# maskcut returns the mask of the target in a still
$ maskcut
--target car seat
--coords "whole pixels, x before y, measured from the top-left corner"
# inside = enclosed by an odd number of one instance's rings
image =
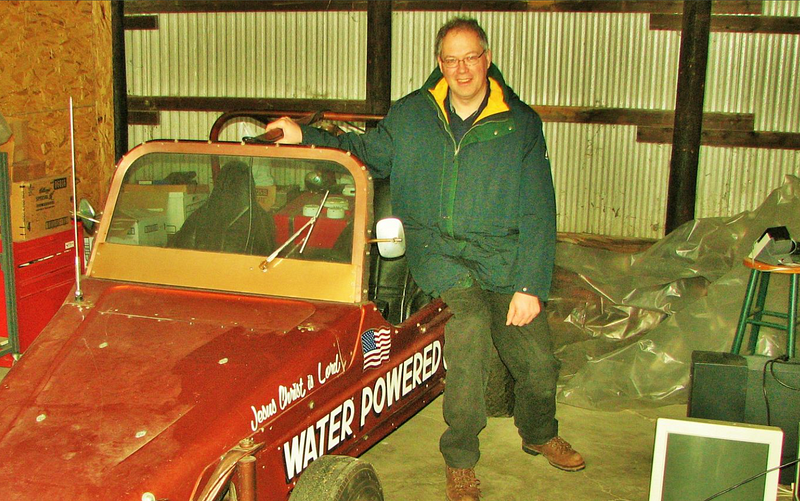
[[[177,248],[245,254],[269,255],[275,248],[275,230],[274,219],[257,203],[255,185],[250,168],[243,162],[235,160],[227,163],[221,168],[214,181],[214,187],[206,203],[189,216],[175,236],[171,246]]]
[[[431,297],[424,293],[416,284],[410,274],[405,256],[389,259],[381,257],[377,249],[377,244],[373,244],[371,252],[369,290],[369,297],[376,305],[386,320],[396,325],[401,323],[413,313],[432,300]],[[388,179],[374,179],[374,213],[375,221],[391,216],[391,202],[390,185]]]

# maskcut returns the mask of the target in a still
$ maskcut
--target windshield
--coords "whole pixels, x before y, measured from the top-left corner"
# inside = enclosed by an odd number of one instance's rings
[[[139,157],[125,173],[108,231],[107,242],[117,244],[269,257],[277,251],[277,257],[348,264],[352,255],[355,194],[354,180],[345,167],[333,161],[301,158],[278,158],[247,156],[231,156],[166,152],[156,152]]]

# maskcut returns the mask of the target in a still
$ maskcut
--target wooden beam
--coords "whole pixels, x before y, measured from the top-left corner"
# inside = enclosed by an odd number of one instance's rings
[[[380,2],[370,2],[367,13],[367,49],[366,104],[373,114],[386,114],[391,104],[392,32],[392,1],[382,1]]]
[[[775,132],[732,131],[714,130],[703,130],[701,134],[701,144],[705,146],[726,147],[738,147],[772,149],[781,149],[800,150],[800,133]],[[637,142],[663,144],[671,144],[674,132],[672,128],[664,127],[637,127]]]
[[[157,125],[159,121],[141,112],[176,111],[202,111],[279,110],[306,112],[319,109],[349,113],[382,116],[385,112],[374,113],[367,111],[370,107],[363,101],[292,99],[189,97],[128,96],[130,113],[137,113],[137,124],[148,125]],[[533,106],[544,122],[555,122],[653,127],[671,127],[674,122],[674,112],[667,110],[660,110],[551,106]],[[754,131],[754,114],[747,114],[711,112],[704,114],[703,129]]]
[[[275,110],[296,111],[329,110],[343,113],[366,114],[371,114],[364,101],[336,100],[310,99],[279,99],[257,98],[203,97],[134,96],[133,96],[128,96],[128,110],[133,111],[215,111],[221,112],[239,110]]]
[[[160,125],[160,112],[158,111],[128,110],[127,115],[127,125],[138,125],[155,126]]]
[[[112,66],[112,95],[114,118],[114,161],[118,161],[128,150],[128,127],[129,121],[127,97],[127,75],[125,51],[125,17],[123,13],[124,5],[122,0],[112,0],[111,4]]]
[[[162,13],[228,12],[252,12],[271,11],[280,12],[317,11],[365,11],[367,7],[367,1],[323,0],[266,1],[262,0],[194,0],[190,1],[180,0],[138,0],[125,2],[125,14]]]
[[[158,16],[154,15],[136,15],[134,16],[124,16],[123,20],[124,30],[158,30]]]
[[[676,97],[674,132],[668,182],[665,233],[668,234],[682,224],[694,219],[696,201],[697,179],[700,152],[706,72],[710,39],[711,0],[693,0],[685,2],[682,17],[680,52]]]
[[[734,32],[780,34],[800,34],[800,18],[796,17],[752,16],[722,16],[716,15],[711,17],[710,31],[715,32]],[[650,30],[670,30],[679,31],[681,27],[681,16],[669,14],[651,14],[650,19]]]
[[[667,110],[577,107],[555,106],[531,106],[545,122],[556,122],[619,125],[647,126],[656,127],[671,127],[674,123],[674,112]],[[723,113],[712,112],[704,114],[703,123],[703,128],[714,129],[753,131],[755,122],[753,114]]]
[[[393,11],[458,11],[509,12],[601,12],[624,13],[662,13],[681,14],[684,2],[677,0],[535,0],[531,1],[509,0],[502,1],[420,0],[394,0]],[[276,1],[242,0],[137,0],[125,2],[125,14],[207,12],[238,12],[261,11],[285,12],[298,11],[366,11],[369,1],[321,0],[294,0]],[[724,14],[762,14],[762,0],[714,0],[714,12]]]

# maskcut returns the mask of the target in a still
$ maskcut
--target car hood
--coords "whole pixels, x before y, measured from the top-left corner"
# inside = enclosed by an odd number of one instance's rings
[[[139,499],[147,489],[168,493],[171,499],[188,498],[187,493],[173,491],[177,484],[192,487],[201,471],[250,432],[251,408],[269,401],[279,385],[291,386],[309,367],[338,353],[336,318],[358,313],[357,306],[335,305],[344,311],[332,311],[330,304],[209,293],[87,280],[84,303],[67,302],[2,383],[0,391],[0,451],[7,480],[2,499],[90,499],[94,498]]]

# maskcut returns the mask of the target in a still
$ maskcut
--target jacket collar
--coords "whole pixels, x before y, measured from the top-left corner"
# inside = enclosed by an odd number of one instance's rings
[[[476,123],[489,116],[508,111],[510,110],[506,97],[509,90],[506,86],[502,74],[492,62],[488,71],[489,87],[489,99],[486,106],[480,115],[476,120]],[[449,87],[440,70],[437,66],[422,88],[429,91],[447,121],[448,114],[445,112],[444,103]]]

